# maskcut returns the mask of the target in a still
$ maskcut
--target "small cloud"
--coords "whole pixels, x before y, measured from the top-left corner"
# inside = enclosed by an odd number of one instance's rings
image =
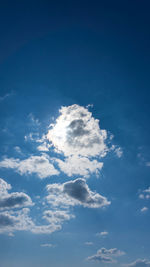
[[[112,133],[109,138],[111,141],[114,137],[114,135]]]
[[[149,209],[147,207],[143,207],[141,210],[141,212],[145,212]]]
[[[15,146],[14,149],[18,154],[22,155],[23,154],[20,147],[19,146]]]
[[[49,243],[46,244],[41,244],[41,247],[47,247],[52,248],[53,246],[53,248],[57,246]]]
[[[150,267],[150,261],[146,259],[137,259],[137,260],[133,262],[128,264],[124,264],[123,266],[128,267]]]
[[[142,191],[146,193],[150,193],[150,187],[144,190]]]
[[[107,231],[105,231],[95,234],[100,237],[105,237],[109,234],[108,233]]]
[[[146,166],[149,167],[150,167],[150,162],[146,162]]]
[[[121,251],[116,248],[108,249],[104,248],[100,248],[102,249],[99,249],[95,255],[91,256],[90,256],[86,259],[89,261],[96,261],[106,263],[112,263],[117,261],[113,258],[118,257],[126,254],[124,253],[126,252]]]
[[[42,151],[46,151],[44,152],[49,151],[49,147],[45,141],[44,143],[38,146],[37,149],[37,150]]]
[[[2,96],[0,96],[0,102],[4,101],[5,99],[15,94],[14,93],[13,91],[11,92],[6,94]]]
[[[139,194],[139,198],[142,199],[148,199],[146,200],[150,199],[150,187],[146,188],[148,189],[142,190],[142,193]]]
[[[11,185],[9,184],[1,178],[0,179],[0,210],[16,208],[27,206],[32,206],[33,204],[31,198],[26,194],[22,192],[18,192],[8,193],[9,192],[7,191],[11,189]],[[2,216],[4,217],[1,217],[1,223],[8,223],[10,222],[9,218],[5,220],[6,216]]]
[[[69,213],[67,212],[69,211],[61,210],[48,210],[44,211],[44,216],[42,217],[52,224],[60,224],[65,221],[70,220],[70,219],[75,217],[75,216]]]
[[[27,142],[28,141],[32,141],[37,142],[38,137],[39,139],[39,134],[37,133],[32,133],[32,132],[24,136],[24,140]]]
[[[9,234],[8,232],[8,236],[12,237],[16,236],[14,234],[10,232]]]
[[[88,108],[93,108],[93,104],[89,104],[85,107]]]
[[[40,126],[40,123],[38,119],[37,120],[31,112],[28,116],[31,122],[34,126]]]
[[[123,152],[121,148],[119,147],[115,149],[115,152],[118,158],[121,158],[123,154]]]
[[[140,194],[139,197],[140,199],[144,199],[145,198],[144,194]]]
[[[92,246],[93,244],[93,242],[85,242],[84,244],[88,246]]]

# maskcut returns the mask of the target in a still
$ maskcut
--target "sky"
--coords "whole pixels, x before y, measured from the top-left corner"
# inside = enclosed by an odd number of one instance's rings
[[[149,1],[112,1],[108,0],[104,1],[13,1],[0,2],[0,166],[0,267],[99,267],[150,267],[150,224],[150,126],[149,122],[150,112],[150,81],[149,77],[150,65],[150,19],[149,15],[150,5]]]

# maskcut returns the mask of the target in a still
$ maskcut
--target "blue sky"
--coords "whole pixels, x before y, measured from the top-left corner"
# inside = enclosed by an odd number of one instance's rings
[[[0,130],[0,251],[1,267],[42,267],[69,267],[124,266],[139,267],[150,266],[149,222],[150,218],[150,157],[149,153],[150,145],[149,133],[150,99],[149,87],[150,35],[149,1],[19,1],[8,1],[0,4]]]

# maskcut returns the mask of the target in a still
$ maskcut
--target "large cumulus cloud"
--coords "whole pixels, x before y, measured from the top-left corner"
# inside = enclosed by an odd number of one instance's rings
[[[62,153],[66,156],[76,155],[87,156],[98,156],[96,155],[105,156],[108,149],[105,143],[106,137],[107,139],[107,134],[106,130],[101,130],[99,126],[99,120],[93,118],[91,113],[85,108],[75,104],[67,107],[62,107],[59,111],[60,115],[57,119],[55,124],[51,124],[51,128],[48,132],[47,137],[48,139],[54,147],[57,152]]]

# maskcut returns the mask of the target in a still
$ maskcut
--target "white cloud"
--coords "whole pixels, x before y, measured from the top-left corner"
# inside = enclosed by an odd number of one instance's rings
[[[97,261],[105,263],[111,263],[115,262],[114,258],[117,257],[121,256],[125,254],[125,252],[121,251],[116,248],[108,249],[104,248],[100,248],[102,249],[98,250],[96,254],[88,257],[87,260]]]
[[[12,233],[16,231],[29,231],[35,234],[51,234],[51,233],[61,229],[61,226],[56,224],[38,225],[35,224],[29,215],[29,211],[31,211],[27,208],[24,208],[18,211],[9,211],[1,212],[0,215],[0,233],[8,233],[8,234]]]
[[[32,222],[31,218],[28,217],[29,209],[27,208],[25,208],[20,211],[9,211],[1,212],[0,215],[0,233],[11,233],[17,230],[18,231],[22,230],[26,230],[33,226],[33,222]]]
[[[86,177],[89,177],[89,175],[94,173],[98,174],[99,172],[99,170],[101,170],[103,166],[103,163],[96,160],[90,160],[86,157],[77,156],[75,155],[76,156],[71,156],[65,159],[64,161],[60,159],[55,159],[55,160],[58,164],[58,165],[61,170],[62,171],[70,177],[74,175],[78,175]]]
[[[0,179],[0,195],[1,197],[5,196],[8,192],[7,191],[11,189],[11,185],[9,184],[1,178]]]
[[[47,190],[49,194],[47,197],[47,201],[52,205],[55,206],[70,207],[69,206],[81,205],[85,207],[92,208],[99,208],[104,207],[110,205],[110,202],[104,197],[97,193],[90,190],[84,179],[79,178],[75,180],[67,182],[63,184],[51,184],[47,185]]]
[[[145,259],[137,259],[137,260],[129,264],[125,264],[122,266],[131,267],[150,267],[150,261]]]
[[[142,191],[146,193],[150,193],[150,187],[144,190]]]
[[[19,146],[15,146],[14,149],[18,154],[22,155],[23,154],[20,147]]]
[[[40,124],[39,120],[35,118],[35,117],[31,112],[28,116],[32,124],[36,126],[40,126]]]
[[[59,174],[59,171],[55,169],[53,165],[50,162],[50,158],[48,155],[44,154],[40,155],[42,156],[31,156],[28,158],[24,160],[17,159],[13,158],[5,158],[4,160],[0,161],[0,168],[11,168],[15,170],[17,172],[22,175],[25,174],[30,174],[35,173],[40,178],[46,178],[46,177]]]
[[[5,100],[7,98],[15,94],[14,93],[13,91],[9,93],[4,94],[6,95],[0,96],[0,102]]]
[[[106,130],[101,130],[99,126],[99,120],[92,118],[92,113],[88,111],[88,109],[75,104],[71,106],[66,107],[62,107],[59,111],[60,115],[57,119],[55,124],[50,125],[51,127],[48,132],[47,137],[49,141],[54,147],[57,152],[62,153],[66,156],[76,155],[85,156],[98,156],[98,155],[102,157],[106,155],[108,149],[105,143],[106,137],[107,139],[107,134]]]
[[[100,237],[105,237],[109,234],[108,233],[107,231],[105,231],[95,234]]]
[[[150,199],[150,187],[148,187],[148,188],[142,191],[143,192],[139,194],[139,198],[142,199]]]
[[[141,210],[141,212],[145,212],[149,209],[147,207],[143,207]]]
[[[49,151],[49,148],[46,142],[44,142],[36,148],[38,149],[36,150],[43,151]]]
[[[31,198],[26,194],[22,192],[18,192],[8,193],[9,192],[7,191],[11,189],[11,185],[6,182],[1,178],[0,179],[0,210],[16,208],[22,207],[29,206],[33,205]]]
[[[54,248],[56,246],[50,243],[44,243],[46,244],[41,244],[41,247],[47,247],[52,248],[53,247]]]
[[[140,194],[139,197],[140,199],[144,199],[145,198],[144,194]]]
[[[32,141],[37,142],[37,141],[39,138],[39,134],[38,133],[34,133],[32,132],[24,136],[25,141]]]
[[[121,158],[123,154],[122,148],[118,147],[115,149],[115,152],[118,158]]]
[[[46,224],[37,224],[33,221],[29,215],[30,210],[28,208],[24,208],[24,207],[29,206],[33,206],[33,204],[31,198],[26,194],[22,192],[16,192],[8,193],[8,190],[11,190],[11,185],[9,184],[1,178],[0,181],[0,233],[4,233],[11,234],[15,231],[29,231],[36,234],[49,234],[62,228],[62,224],[66,221],[70,220],[70,219],[75,217],[75,216],[69,213],[69,211],[57,209],[55,210],[48,210],[44,211],[42,218],[46,221]]]
[[[84,244],[88,246],[92,246],[93,244],[93,242],[85,242]]]
[[[65,221],[70,220],[70,219],[75,217],[75,216],[71,214],[70,215],[68,211],[64,210],[48,210],[44,211],[44,216],[42,217],[52,224],[53,224],[57,225],[56,224],[60,225]]]

